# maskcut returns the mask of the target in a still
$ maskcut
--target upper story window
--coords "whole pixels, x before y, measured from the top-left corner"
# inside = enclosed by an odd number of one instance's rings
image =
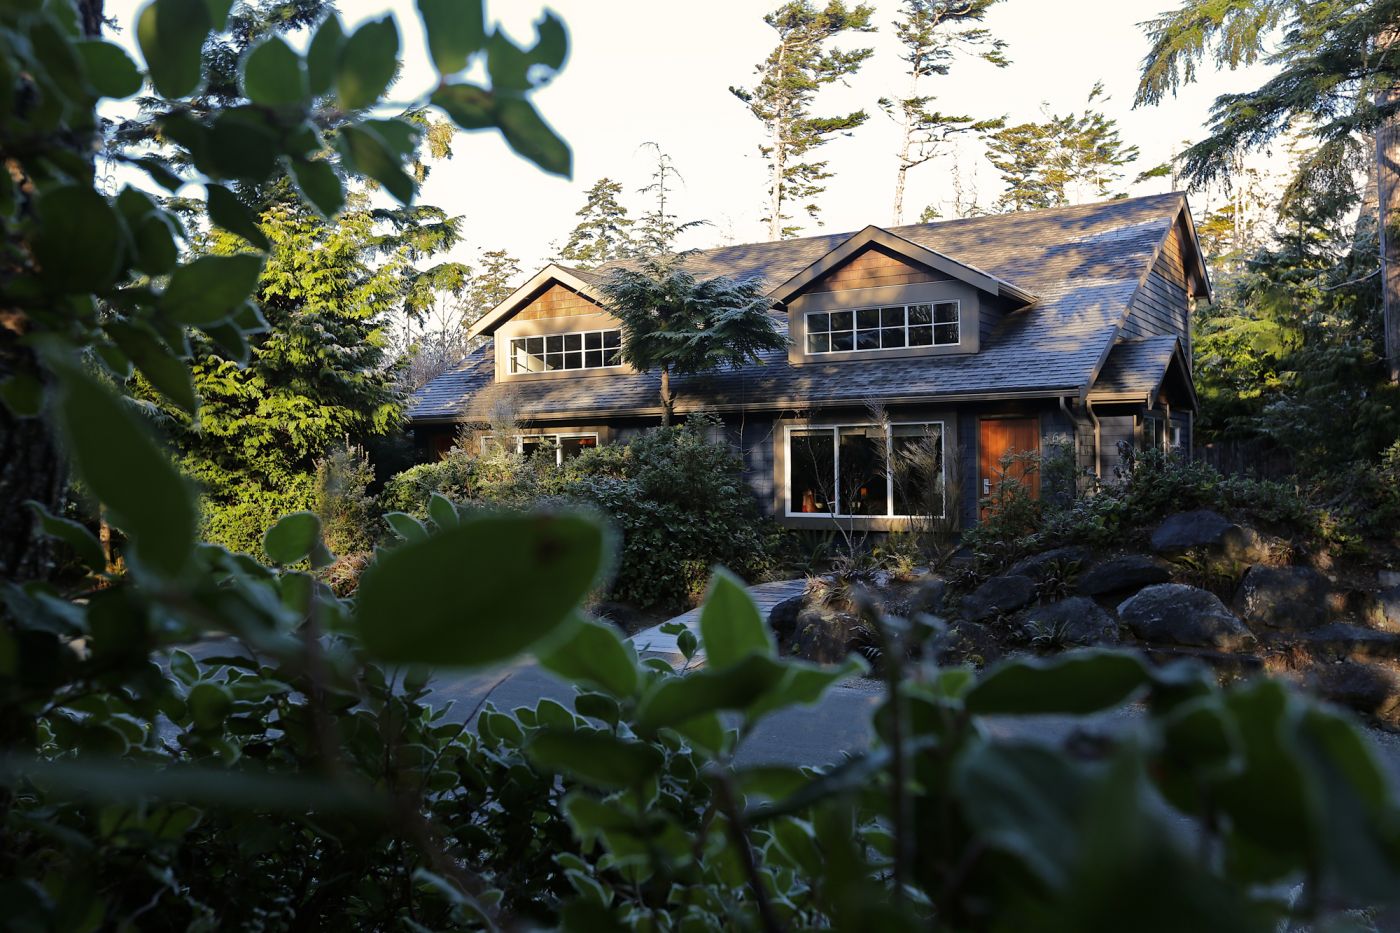
[[[608,329],[554,335],[513,337],[510,341],[510,373],[515,374],[615,367],[621,366],[621,329]]]
[[[808,353],[813,354],[918,347],[957,345],[961,340],[959,306],[957,300],[848,310],[808,312],[805,317]]]

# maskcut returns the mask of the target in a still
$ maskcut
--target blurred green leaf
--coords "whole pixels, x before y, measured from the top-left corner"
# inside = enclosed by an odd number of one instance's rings
[[[384,516],[386,522],[394,533],[406,541],[417,541],[426,540],[428,536],[427,529],[414,517],[402,512],[388,512]]]
[[[643,698],[636,715],[638,727],[649,730],[678,724],[702,714],[727,710],[743,711],[780,683],[788,672],[785,665],[761,654],[749,654],[735,664],[724,668],[710,667],[688,673],[684,676],[665,679]]]
[[[40,225],[33,245],[43,281],[50,290],[69,292],[104,292],[113,284],[121,265],[126,243],[122,219],[105,197],[88,185],[67,185],[43,190],[36,205]]]
[[[344,34],[338,17],[333,10],[319,25],[309,45],[306,55],[306,67],[309,92],[314,96],[322,96],[333,89],[341,51],[344,43]]]
[[[295,183],[307,200],[327,219],[333,218],[344,207],[345,196],[341,181],[333,166],[325,160],[292,159],[290,163],[290,169]]]
[[[263,549],[273,562],[280,565],[291,565],[309,557],[320,539],[321,525],[319,517],[314,512],[300,511],[283,516],[264,534]]]
[[[416,188],[414,181],[403,169],[401,158],[387,140],[378,132],[363,125],[350,125],[342,129],[338,148],[351,166],[383,185],[387,191],[402,203],[407,204],[412,201]]]
[[[200,84],[202,69],[202,47],[213,25],[210,9],[204,0],[155,0],[140,12],[137,23],[137,39],[146,61],[148,72],[157,92],[168,99],[177,99],[190,94]]]
[[[342,110],[353,111],[362,109],[375,103],[385,91],[393,78],[398,65],[399,38],[396,25],[391,14],[364,23],[345,41],[340,51],[335,80],[339,106]]]
[[[599,525],[578,516],[537,514],[477,516],[420,541],[410,542],[385,553],[362,575],[357,595],[359,625],[366,648],[381,660],[451,666],[481,666],[511,658],[558,629],[596,583],[604,566],[609,545]]]
[[[527,747],[527,755],[537,766],[571,775],[587,783],[604,787],[621,788],[634,786],[657,772],[663,761],[660,751],[648,744],[620,739],[606,732],[590,729],[565,730],[543,729],[532,738]]]
[[[193,416],[197,408],[197,401],[189,367],[186,362],[178,358],[168,346],[144,326],[119,319],[108,320],[104,329],[121,350],[159,392],[185,412]]]
[[[266,237],[259,228],[256,219],[252,213],[234,193],[224,186],[210,183],[206,187],[209,216],[212,222],[230,232],[242,237],[258,249],[266,251],[272,247]]]
[[[439,529],[449,528],[459,524],[460,518],[455,505],[448,499],[440,493],[433,491],[430,496],[428,504],[428,510],[429,516]]]
[[[417,7],[425,28],[430,53],[439,72],[444,75],[453,74],[464,69],[470,56],[481,50],[485,42],[485,27],[481,0],[418,0]]]
[[[244,95],[255,103],[271,106],[297,105],[305,101],[309,95],[307,75],[300,56],[279,36],[271,35],[253,47],[246,55],[241,68]]]
[[[87,77],[93,88],[102,96],[114,99],[124,99],[137,93],[142,87],[142,77],[136,65],[122,48],[112,43],[94,39],[76,42],[76,49],[82,60]]]
[[[967,711],[975,715],[1015,714],[1020,715],[1085,714],[1115,707],[1125,703],[1148,684],[1149,674],[1143,662],[1134,655],[1109,650],[1083,650],[1049,658],[1017,659],[1001,664],[986,673],[965,696]]]
[[[513,150],[545,171],[568,178],[572,176],[572,155],[569,147],[541,117],[530,102],[519,98],[506,98],[498,101],[496,107],[496,120],[505,139]]]
[[[157,306],[173,319],[182,323],[196,325],[212,324],[228,318],[254,291],[264,262],[263,257],[252,254],[239,254],[230,256],[208,255],[199,257],[175,270]]]
[[[187,564],[194,548],[197,519],[192,493],[165,453],[154,443],[143,423],[117,395],[59,352],[48,352],[45,360],[60,379],[58,414],[76,469],[96,498],[108,509],[113,523],[127,532],[143,563],[164,574],[173,576]]]
[[[772,656],[774,652],[774,642],[755,604],[741,581],[727,570],[719,567],[712,576],[700,615],[699,626],[702,644],[709,664],[718,667],[731,665],[752,652]]]
[[[434,90],[430,98],[431,103],[441,108],[458,127],[465,130],[475,130],[495,126],[494,100],[488,92],[472,85],[458,83],[443,85]]]
[[[95,573],[102,573],[106,568],[106,558],[101,545],[96,537],[83,525],[78,522],[51,514],[42,504],[28,499],[24,504],[34,513],[44,534],[67,544],[82,563]]]
[[[221,728],[232,708],[233,700],[227,688],[221,684],[205,681],[194,684],[186,700],[196,729],[203,731],[211,731]]]
[[[574,623],[566,637],[560,640],[548,651],[541,654],[539,661],[542,666],[570,682],[594,686],[620,698],[630,697],[638,688],[639,678],[635,651],[629,643],[625,643],[611,624],[579,617]]]

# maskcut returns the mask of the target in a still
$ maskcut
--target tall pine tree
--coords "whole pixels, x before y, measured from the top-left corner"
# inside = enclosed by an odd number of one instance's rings
[[[609,178],[600,178],[587,192],[585,205],[575,214],[580,219],[560,253],[560,258],[583,269],[592,269],[612,260],[630,257],[635,250],[632,229],[635,223],[618,199],[622,191],[621,184]]]
[[[518,259],[504,249],[482,251],[478,267],[474,268],[464,293],[464,303],[463,320],[465,325],[469,325],[498,305],[521,284],[522,272]]]
[[[1115,120],[1093,106],[1104,95],[1101,82],[1091,90],[1085,110],[1079,114],[1050,115],[1043,122],[1028,122],[1006,127],[991,135],[986,158],[1001,174],[1004,190],[996,205],[1002,210],[1031,210],[1124,196],[1115,186],[1122,180],[1124,168],[1139,158],[1138,147],[1124,143]],[[1158,174],[1157,168],[1141,177]]]
[[[984,28],[972,25],[984,21],[987,10],[1000,0],[966,0],[960,4],[928,0],[903,0],[900,18],[892,24],[901,46],[900,59],[907,63],[908,91],[904,98],[880,98],[879,105],[900,127],[892,216],[894,225],[902,223],[908,172],[938,157],[950,137],[969,132],[983,132],[1001,127],[1001,120],[977,120],[970,116],[945,114],[932,108],[936,98],[925,90],[926,79],[947,75],[958,54],[972,54],[1001,68],[1010,63],[1004,54],[1005,44]]]
[[[825,189],[827,162],[809,157],[838,133],[848,133],[865,122],[868,116],[864,110],[833,116],[814,115],[813,108],[818,90],[855,74],[874,51],[869,48],[843,49],[830,47],[831,41],[845,33],[873,33],[873,9],[864,3],[849,9],[842,0],[830,0],[819,10],[808,0],[791,0],[763,19],[779,35],[778,45],[756,69],[760,81],[751,89],[729,88],[766,128],[767,141],[758,148],[768,164],[769,187],[766,217],[770,239],[797,236],[801,227],[789,223],[793,204],[800,204],[814,222],[820,213],[816,199]]]

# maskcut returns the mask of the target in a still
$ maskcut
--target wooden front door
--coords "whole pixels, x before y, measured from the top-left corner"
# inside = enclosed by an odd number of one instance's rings
[[[980,420],[978,490],[979,501],[995,494],[1003,479],[1013,479],[1022,482],[1028,487],[1033,498],[1039,498],[1039,473],[1036,463],[1020,459],[1003,466],[1003,457],[1039,451],[1039,423],[1037,418],[997,418]],[[984,507],[980,513],[985,519],[988,510]]]

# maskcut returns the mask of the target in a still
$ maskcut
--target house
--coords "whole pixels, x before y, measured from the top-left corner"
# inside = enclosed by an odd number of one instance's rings
[[[693,253],[685,261],[696,277],[761,278],[790,344],[752,366],[673,379],[679,413],[712,411],[744,458],[747,480],[767,510],[791,526],[829,526],[834,517],[871,531],[899,528],[913,512],[977,521],[979,500],[1007,475],[1005,455],[1057,448],[1082,476],[1112,481],[1122,441],[1135,447],[1190,448],[1196,400],[1190,366],[1190,317],[1196,301],[1210,299],[1210,285],[1185,196],[1176,193],[1077,206],[717,248]],[[619,360],[620,332],[596,288],[606,270],[588,272],[550,264],[474,325],[471,334],[487,340],[456,369],[433,380],[412,401],[409,423],[425,457],[447,450],[462,423],[484,424],[488,400],[505,397],[523,418],[516,444],[563,460],[593,445],[617,442],[659,423],[658,375],[634,373]],[[910,459],[919,450],[932,473],[918,486],[893,465]],[[1041,495],[1041,478],[1033,473],[1027,481]]]

